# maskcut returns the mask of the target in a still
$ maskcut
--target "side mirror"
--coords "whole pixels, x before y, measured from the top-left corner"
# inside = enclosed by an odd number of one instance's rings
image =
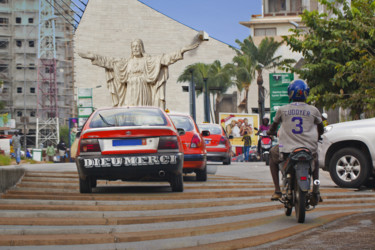
[[[81,134],[81,131],[77,131],[76,136],[77,140],[80,136]]]
[[[210,132],[208,130],[204,130],[201,132],[202,136],[210,136]]]
[[[178,133],[180,136],[185,135],[185,130],[182,128],[177,128]]]

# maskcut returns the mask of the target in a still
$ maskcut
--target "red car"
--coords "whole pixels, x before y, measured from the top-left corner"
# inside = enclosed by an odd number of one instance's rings
[[[153,107],[120,107],[118,108],[108,108],[98,109],[92,113],[84,125],[82,130],[77,134],[79,141],[76,159],[76,163],[79,175],[80,193],[90,193],[96,185],[98,180],[148,181],[154,180],[161,181],[169,181],[173,192],[183,192],[183,182],[182,171],[184,155],[181,141],[179,133],[168,116],[163,110]]]
[[[174,114],[170,113],[169,115],[175,125],[177,129],[183,129],[185,132],[185,134],[180,136],[183,145],[184,155],[183,173],[189,173],[196,172],[196,181],[207,181],[207,162],[206,155],[207,153],[203,137],[209,135],[209,131],[202,131],[202,135],[200,132],[196,124],[190,115],[184,114]]]
[[[224,165],[231,165],[231,144],[229,140],[233,138],[231,135],[229,139],[221,125],[216,124],[204,123],[202,124],[198,124],[200,131],[204,130],[209,131],[210,135],[204,138],[205,140],[207,152],[207,161],[216,161],[223,162]]]

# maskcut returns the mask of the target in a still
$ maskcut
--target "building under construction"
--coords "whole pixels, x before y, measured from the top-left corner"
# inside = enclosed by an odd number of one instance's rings
[[[75,117],[73,69],[73,51],[72,40],[74,28],[70,23],[66,21],[66,16],[74,15],[70,7],[71,1],[65,0],[59,4],[53,1],[27,0],[0,0],[0,79],[3,83],[0,99],[5,105],[5,109],[0,112],[11,114],[11,119],[15,119],[16,129],[26,134],[28,148],[36,146],[37,130],[37,117],[41,122],[49,118],[58,118],[59,124],[68,124],[69,118]],[[52,59],[43,60],[43,48],[52,49],[54,54]],[[53,11],[49,13],[41,9],[41,3],[53,5]],[[40,21],[45,13],[50,15],[49,20],[44,22]],[[46,41],[40,40],[44,33]]]

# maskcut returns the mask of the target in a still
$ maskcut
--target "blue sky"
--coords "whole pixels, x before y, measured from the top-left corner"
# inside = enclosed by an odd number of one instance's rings
[[[226,43],[238,47],[234,40],[238,39],[242,41],[250,35],[250,29],[238,23],[241,21],[249,21],[252,14],[261,14],[261,4],[262,0],[139,0],[142,2],[160,12],[188,26],[197,30],[204,30],[212,37]]]

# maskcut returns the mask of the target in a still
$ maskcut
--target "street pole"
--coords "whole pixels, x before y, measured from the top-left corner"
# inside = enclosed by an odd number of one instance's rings
[[[210,114],[209,109],[210,105],[209,102],[208,89],[207,82],[208,78],[204,78],[204,80],[203,78],[205,87],[204,92],[204,121],[209,123],[210,121]]]
[[[191,80],[189,88],[190,100],[190,114],[195,122],[196,122],[196,111],[195,102],[196,104],[195,97],[195,86],[194,82],[193,69],[190,69],[191,76]]]

